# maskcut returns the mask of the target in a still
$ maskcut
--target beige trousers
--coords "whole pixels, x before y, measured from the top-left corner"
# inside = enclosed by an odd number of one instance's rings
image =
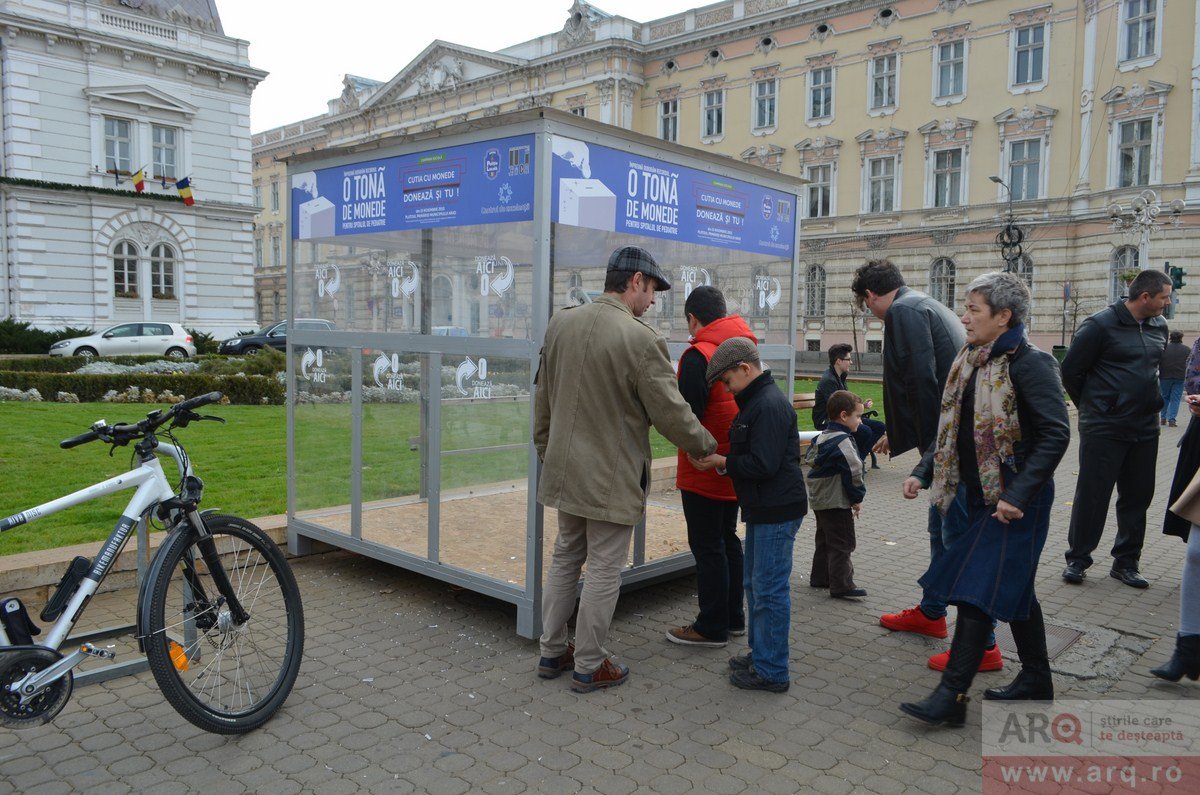
[[[619,595],[621,571],[627,561],[633,527],[574,515],[558,510],[559,531],[554,547],[552,560],[545,578],[542,602],[543,633],[540,639],[541,656],[556,657],[565,653],[568,641],[568,622],[573,612],[581,570],[585,562],[587,571],[580,599],[576,625],[575,672],[588,675],[598,669],[608,655],[604,645]]]

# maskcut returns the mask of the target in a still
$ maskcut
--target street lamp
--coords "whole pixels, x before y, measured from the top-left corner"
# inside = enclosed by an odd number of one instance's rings
[[[1117,202],[1112,203],[1107,207],[1114,231],[1137,233],[1139,237],[1138,254],[1138,264],[1140,269],[1149,268],[1149,259],[1148,246],[1150,233],[1162,226],[1164,222],[1159,218],[1165,207],[1154,190],[1146,189],[1130,201],[1128,208]],[[1186,206],[1182,199],[1175,199],[1167,206],[1171,213],[1171,224],[1175,227],[1179,226],[1182,213]]]
[[[1022,244],[1024,236],[1023,231],[1013,223],[1012,203],[1013,199],[1010,186],[997,175],[991,175],[988,180],[1005,188],[1008,196],[1008,208],[1005,227],[997,234],[996,242],[1001,250],[1001,255],[1006,263],[1005,272],[1014,273],[1019,272],[1019,264],[1023,254]]]

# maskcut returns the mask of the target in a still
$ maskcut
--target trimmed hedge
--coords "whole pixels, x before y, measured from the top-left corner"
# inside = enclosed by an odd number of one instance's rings
[[[59,391],[73,393],[83,402],[98,402],[110,389],[121,393],[132,386],[153,390],[156,394],[168,389],[176,395],[191,397],[213,391],[220,391],[234,404],[284,404],[285,387],[277,378],[268,376],[215,376],[199,374],[155,374],[81,375],[71,373],[2,371],[0,375],[0,386],[21,390],[37,389],[45,399],[52,399]]]
[[[58,357],[43,357],[0,359],[0,371],[63,373],[71,373],[86,365],[89,361],[85,358],[72,356]],[[124,366],[131,366],[154,361],[161,361],[164,357],[156,355],[134,356],[97,357],[92,361],[101,361]],[[203,358],[198,356],[184,361],[203,362]],[[222,359],[225,357],[210,357]]]
[[[0,319],[0,353],[9,354],[41,354],[47,352],[52,344],[61,340],[93,334],[95,330],[88,328],[68,328],[52,331],[47,331],[33,327],[30,323],[17,321],[11,318]]]

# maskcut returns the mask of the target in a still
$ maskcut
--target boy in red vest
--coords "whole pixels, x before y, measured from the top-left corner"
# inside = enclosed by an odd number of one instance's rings
[[[677,480],[688,530],[688,543],[696,561],[699,613],[692,624],[668,630],[667,640],[684,646],[724,647],[730,635],[745,635],[742,543],[736,534],[738,505],[730,479],[710,470],[696,470],[682,450],[678,451]],[[739,410],[732,395],[717,381],[710,387],[706,380],[706,369],[714,351],[726,339],[743,336],[757,343],[757,338],[740,315],[726,315],[726,303],[719,289],[703,285],[692,290],[685,302],[685,312],[692,343],[679,359],[678,378],[679,390],[705,428],[717,439],[719,455],[728,453],[730,423]]]

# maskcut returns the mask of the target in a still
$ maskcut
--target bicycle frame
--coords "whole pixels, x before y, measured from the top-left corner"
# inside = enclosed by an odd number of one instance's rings
[[[0,532],[38,520],[68,508],[127,489],[136,489],[119,520],[62,614],[49,631],[44,642],[36,644],[57,650],[78,620],[87,604],[96,592],[143,515],[155,505],[174,496],[174,492],[164,472],[158,455],[164,455],[175,460],[181,476],[192,475],[190,463],[175,445],[159,443],[152,458],[140,461],[130,471],[6,518],[0,520]],[[0,647],[12,645],[4,629],[0,625]],[[82,660],[80,655],[68,668]],[[71,656],[63,659],[60,664],[75,657]]]

